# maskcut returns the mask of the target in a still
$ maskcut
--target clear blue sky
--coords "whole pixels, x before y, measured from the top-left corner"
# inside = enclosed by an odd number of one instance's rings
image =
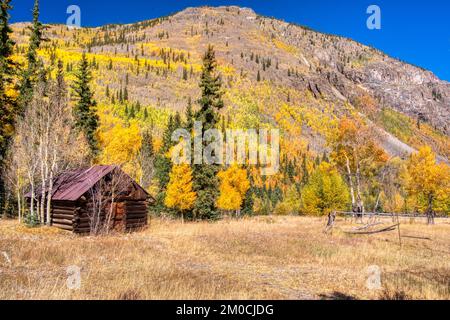
[[[41,0],[41,20],[46,23],[65,23],[68,16],[65,11],[69,5],[76,4],[82,9],[82,26],[95,26],[111,23],[129,23],[149,19],[176,12],[190,6],[202,6],[237,5],[254,9],[257,13],[308,26],[318,31],[345,36],[379,49],[394,57],[430,70],[442,79],[450,81],[450,0],[444,0],[327,0],[236,0],[232,1],[220,0],[213,1],[187,0],[154,1],[148,0]],[[13,0],[12,22],[31,21],[31,10],[34,0]],[[376,4],[381,8],[382,30],[369,30],[366,26],[367,15],[366,10],[370,4]]]

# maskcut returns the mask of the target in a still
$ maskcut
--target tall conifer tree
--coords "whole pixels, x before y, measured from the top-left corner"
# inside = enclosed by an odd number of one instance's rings
[[[46,27],[39,21],[39,0],[35,0],[33,10],[33,20],[30,29],[31,34],[30,36],[28,50],[26,54],[27,66],[22,73],[22,78],[20,84],[19,104],[22,113],[32,98],[34,85],[36,82],[41,68],[43,68],[42,61],[40,61],[37,52],[40,47],[42,42],[45,41],[43,33]]]
[[[14,64],[11,57],[13,53],[14,42],[11,39],[10,35],[12,31],[9,25],[9,10],[12,8],[10,4],[11,0],[0,0],[0,214],[3,213],[5,201],[5,186],[4,171],[5,159],[14,129],[14,119],[16,111],[16,100],[7,92],[13,86]]]
[[[81,61],[75,74],[76,78],[73,86],[73,90],[77,98],[77,102],[73,110],[75,121],[75,126],[84,133],[86,139],[89,145],[92,157],[94,158],[98,151],[98,143],[96,134],[99,124],[99,118],[97,114],[97,104],[93,97],[94,95],[90,87],[90,82],[92,78],[88,61],[85,54],[83,53]]]
[[[159,191],[156,200],[156,205],[155,209],[158,213],[166,209],[164,203],[167,186],[169,182],[169,176],[172,166],[170,158],[168,154],[170,149],[172,145],[171,139],[172,133],[174,129],[174,117],[170,115],[167,125],[163,134],[162,140],[162,144],[155,158],[154,167],[155,165],[155,176],[158,182],[158,187]]]
[[[188,104],[185,115],[186,119],[185,125],[185,129],[191,133],[194,127],[195,115],[193,111],[192,102],[191,96],[190,98],[189,96],[188,103]]]
[[[146,189],[150,187],[152,181],[154,169],[154,161],[155,155],[153,143],[153,138],[151,130],[146,130],[142,136],[142,144],[140,154],[141,159],[142,175],[142,182],[141,180],[142,186]]]
[[[224,105],[222,98],[222,82],[220,77],[216,71],[217,65],[214,51],[212,46],[209,46],[203,58],[203,65],[201,79],[199,84],[201,91],[201,97],[198,102],[200,106],[200,110],[196,114],[196,120],[202,122],[203,128],[202,137],[206,130],[216,128],[217,124],[220,121],[218,112]],[[217,218],[218,212],[216,205],[216,201],[219,194],[219,182],[217,176],[219,169],[219,165],[213,164],[197,164],[193,166],[194,184],[194,191],[198,194],[193,211],[195,217],[202,219],[213,219]]]

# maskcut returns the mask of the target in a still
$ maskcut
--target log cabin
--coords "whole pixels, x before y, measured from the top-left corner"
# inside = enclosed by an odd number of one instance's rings
[[[141,229],[147,225],[148,217],[148,205],[154,203],[154,199],[148,194],[146,190],[125,173],[118,166],[94,166],[87,169],[81,169],[64,172],[54,179],[51,200],[51,225],[66,230],[79,234],[96,233],[107,225],[108,230],[127,231],[133,231]],[[42,192],[42,187],[35,191],[35,200]],[[32,196],[30,192],[25,196],[30,203]]]

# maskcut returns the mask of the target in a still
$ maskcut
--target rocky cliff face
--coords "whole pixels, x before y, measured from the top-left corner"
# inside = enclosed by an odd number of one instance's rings
[[[390,107],[413,118],[418,118],[422,121],[430,122],[435,128],[447,134],[450,134],[450,83],[440,80],[431,72],[391,58],[379,51],[345,38],[318,33],[307,29],[271,19],[258,17],[251,11],[247,11],[247,15],[255,18],[250,19],[255,22],[254,27],[264,32],[269,33],[298,49],[296,55],[300,64],[309,67],[310,71],[304,74],[304,84],[322,93],[326,93],[330,99],[338,100],[344,97],[351,101],[357,96],[365,92],[376,98],[379,107]]]
[[[351,102],[359,95],[366,93],[375,98],[379,107],[390,107],[415,119],[431,123],[436,129],[447,134],[450,134],[450,83],[440,80],[430,72],[391,58],[379,51],[345,38],[319,33],[300,26],[269,18],[258,16],[252,9],[231,7],[219,8],[189,8],[177,14],[160,25],[161,30],[167,28],[171,34],[181,34],[192,25],[201,34],[203,42],[211,42],[217,46],[223,58],[248,72],[257,72],[253,65],[246,60],[240,61],[239,55],[242,51],[246,56],[251,52],[262,57],[270,57],[278,62],[278,69],[273,68],[264,72],[264,79],[301,89],[309,89],[316,97],[320,95],[337,103],[347,100]],[[186,38],[177,45],[188,50],[196,50],[191,46],[185,46]],[[301,76],[293,78],[288,76],[288,69]]]

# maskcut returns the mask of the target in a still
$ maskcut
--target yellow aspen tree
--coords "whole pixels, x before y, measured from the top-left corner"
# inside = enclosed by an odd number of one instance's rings
[[[445,212],[448,212],[450,185],[450,168],[446,163],[437,164],[435,155],[432,151],[430,147],[426,146],[421,148],[417,153],[412,154],[408,162],[406,183],[409,194],[416,197],[421,208],[427,215],[429,225],[434,223],[434,211],[438,209]]]
[[[188,164],[183,164],[179,165],[174,165],[171,170],[169,183],[167,187],[165,202],[165,205],[169,208],[176,209],[181,215],[182,221],[184,224],[184,215],[187,210],[191,210],[193,207],[197,197],[196,193],[193,190],[193,181],[192,170]]]
[[[247,170],[239,168],[239,166],[235,165],[231,165],[227,170],[218,172],[218,176],[220,180],[220,193],[219,197],[217,201],[217,205],[219,209],[230,211],[234,210],[238,216],[245,196],[245,195],[250,187],[250,183],[247,176]]]
[[[302,211],[307,214],[318,215],[325,215],[333,211],[346,209],[348,207],[349,199],[349,193],[346,184],[336,169],[327,162],[322,162],[310,178],[307,184],[302,191]]]
[[[101,125],[98,133],[100,145],[102,150],[98,158],[98,162],[102,164],[114,164],[121,165],[124,171],[138,181],[140,180],[141,172],[139,164],[139,154],[142,143],[142,138],[139,125],[136,121],[132,121],[127,125],[121,120],[109,115],[102,115],[101,120]]]

